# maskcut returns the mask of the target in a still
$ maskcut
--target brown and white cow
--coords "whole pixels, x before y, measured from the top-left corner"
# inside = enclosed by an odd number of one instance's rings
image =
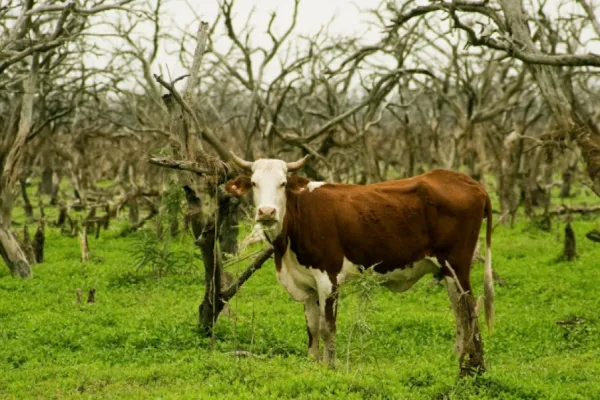
[[[323,360],[334,366],[334,357],[338,288],[348,276],[357,271],[356,265],[373,268],[375,272],[384,276],[386,285],[391,291],[403,292],[409,289],[423,276],[430,273],[443,274],[456,319],[456,350],[462,358],[471,357],[471,366],[483,370],[483,354],[474,301],[461,304],[461,293],[466,292],[471,299],[470,273],[472,260],[483,218],[487,218],[487,251],[484,270],[484,299],[486,322],[491,330],[493,318],[493,288],[491,258],[492,210],[488,193],[479,183],[464,174],[448,170],[436,169],[415,177],[366,185],[316,182],[289,173],[303,168],[306,158],[291,163],[276,159],[259,159],[253,162],[244,161],[232,153],[235,163],[249,172],[249,176],[240,176],[226,183],[226,190],[241,197],[251,190],[256,208],[255,221],[275,248],[276,277],[293,299],[304,304],[308,338],[308,354],[319,360],[319,338],[324,340]],[[460,321],[474,321],[475,330]],[[473,338],[464,338],[468,331]]]

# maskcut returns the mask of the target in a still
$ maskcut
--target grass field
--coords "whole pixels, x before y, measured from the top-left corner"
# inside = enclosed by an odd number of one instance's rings
[[[454,339],[453,316],[444,286],[428,286],[428,276],[403,295],[376,288],[370,303],[361,298],[356,284],[342,291],[337,338],[337,369],[333,371],[306,360],[306,334],[302,303],[293,302],[276,280],[272,261],[255,274],[231,304],[231,315],[220,318],[213,340],[202,337],[196,328],[197,310],[203,291],[202,269],[198,262],[158,279],[150,270],[135,271],[135,254],[142,232],[123,239],[115,239],[120,227],[115,224],[97,240],[90,237],[92,260],[81,264],[77,239],[61,236],[55,228],[47,228],[46,262],[35,267],[33,280],[21,280],[10,277],[5,267],[0,268],[0,397],[5,398],[126,398],[261,399],[265,398],[430,399],[600,399],[600,245],[583,238],[598,222],[579,219],[573,222],[580,258],[570,263],[556,261],[562,250],[563,224],[554,223],[552,232],[539,231],[523,220],[513,230],[498,226],[493,235],[494,268],[509,285],[496,288],[496,330],[492,336],[483,331],[488,373],[475,380],[457,381],[458,361],[452,350]],[[77,303],[75,293],[77,287],[86,292],[90,286],[96,289],[96,304]],[[188,236],[173,241],[170,248],[186,254],[193,250]],[[482,263],[477,263],[473,271],[473,286],[478,296],[482,291]],[[228,268],[234,274],[246,267],[244,263]],[[252,353],[247,357],[238,357],[238,350]],[[16,220],[22,219],[21,210],[16,210]]]

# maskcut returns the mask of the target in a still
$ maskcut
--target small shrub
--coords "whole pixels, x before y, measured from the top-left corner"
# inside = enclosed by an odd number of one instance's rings
[[[135,262],[134,266],[137,272],[145,268],[148,269],[159,279],[169,274],[188,272],[194,264],[195,255],[193,251],[174,250],[167,234],[157,235],[146,231],[142,231],[139,240],[134,244],[133,253]]]

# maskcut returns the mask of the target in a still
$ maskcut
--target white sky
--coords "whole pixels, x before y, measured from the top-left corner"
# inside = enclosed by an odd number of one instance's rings
[[[373,30],[366,22],[366,14],[361,13],[358,4],[364,9],[376,8],[379,4],[380,0],[300,0],[296,26],[292,35],[313,35],[335,18],[330,25],[329,31],[331,35],[360,36],[365,43],[375,43],[380,37],[380,33]],[[233,8],[233,17],[234,27],[238,32],[246,24],[251,10],[255,8],[250,21],[254,29],[253,38],[257,45],[270,46],[271,42],[268,36],[264,35],[272,12],[277,12],[277,17],[273,26],[276,34],[282,34],[289,25],[293,12],[294,0],[235,0]],[[194,11],[203,20],[207,21],[212,25],[219,13],[218,0],[166,0],[164,7],[165,11],[179,27],[189,26],[195,20]],[[175,77],[188,71],[178,70],[181,66],[176,56],[164,55],[160,58],[162,63],[168,62],[169,68],[177,68],[175,73],[170,69]],[[229,41],[216,42],[216,47],[218,51],[224,52],[228,49]],[[223,32],[223,17],[219,22],[218,31]],[[193,23],[192,28],[194,33],[198,26]],[[189,12],[191,6],[194,12]]]

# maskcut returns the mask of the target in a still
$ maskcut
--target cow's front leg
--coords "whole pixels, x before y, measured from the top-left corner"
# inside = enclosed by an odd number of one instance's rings
[[[335,368],[335,339],[337,310],[338,296],[337,288],[335,286],[330,295],[326,297],[320,298],[320,332],[324,342],[323,362],[327,363],[331,368]]]
[[[319,298],[316,292],[313,292],[304,302],[304,307],[308,339],[308,357],[318,361],[320,358],[319,350],[320,332],[320,317]]]

